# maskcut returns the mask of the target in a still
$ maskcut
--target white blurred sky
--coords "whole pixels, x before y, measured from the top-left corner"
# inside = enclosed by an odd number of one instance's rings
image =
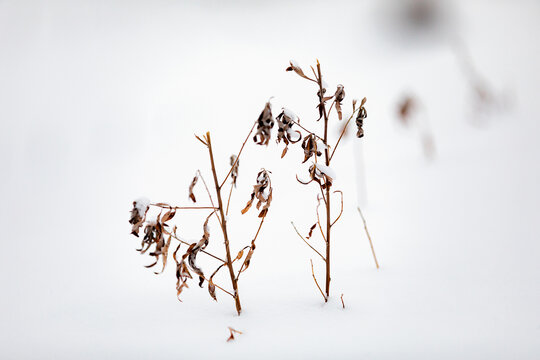
[[[539,355],[540,315],[538,224],[540,192],[537,95],[540,81],[539,4],[535,1],[463,1],[447,3],[448,25],[425,37],[408,33],[388,17],[397,4],[390,1],[297,2],[203,1],[4,1],[0,1],[0,160],[2,168],[0,222],[4,247],[0,256],[2,295],[1,353],[3,358],[145,358],[155,354],[168,358],[212,358],[219,352],[226,357],[325,357],[331,354],[341,358],[534,358]],[[344,221],[336,231],[333,286],[337,294],[343,292],[351,309],[341,313],[337,302],[322,308],[308,268],[310,254],[288,225],[291,218],[307,229],[312,222],[315,192],[292,181],[302,155],[297,147],[279,161],[281,148],[272,143],[268,150],[249,146],[240,169],[240,183],[232,203],[238,210],[248,198],[255,172],[264,165],[275,173],[274,205],[252,265],[241,286],[246,314],[235,319],[232,304],[222,296],[217,306],[194,283],[183,305],[175,301],[173,273],[156,278],[141,266],[148,263],[133,250],[137,245],[129,236],[128,211],[132,200],[143,194],[156,201],[187,203],[187,187],[197,167],[206,170],[206,154],[191,135],[211,129],[222,173],[269,96],[275,96],[275,111],[285,104],[315,128],[314,89],[284,69],[291,57],[306,67],[318,57],[331,87],[343,82],[348,98],[368,96],[368,117],[361,146],[348,138],[336,160],[337,186],[347,193]],[[435,137],[438,156],[430,162],[423,159],[417,133],[396,124],[396,104],[406,92],[418,95]],[[501,98],[501,104],[476,112],[469,88],[450,45],[455,38],[463,39],[477,68]],[[354,209],[364,186],[368,193],[365,208],[383,267],[376,273]],[[232,220],[238,248],[248,241],[254,223],[237,215]],[[233,324],[246,333],[236,344],[224,344],[227,325]],[[179,224],[189,238],[198,238],[200,229],[189,215]],[[364,164],[361,187],[358,179],[360,155]]]

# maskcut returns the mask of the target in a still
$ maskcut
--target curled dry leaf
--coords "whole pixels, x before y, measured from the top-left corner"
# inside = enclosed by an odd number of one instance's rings
[[[308,235],[307,234],[306,239],[309,239],[313,234],[313,232],[317,225],[317,223],[314,224],[310,227]]]
[[[272,190],[270,177],[268,170],[262,169],[257,176],[257,181],[250,198],[245,207],[241,212],[244,214],[250,209],[254,200],[257,199],[258,201],[256,207],[258,210],[263,205],[258,217],[262,218],[265,217],[267,213],[272,200]]]
[[[286,69],[286,71],[293,71],[300,76],[308,80],[314,81],[314,80],[305,75],[303,71],[300,67],[294,60],[290,60],[289,62],[289,66]]]
[[[236,155],[231,155],[230,160],[230,165],[232,166],[231,175],[232,182],[234,186],[235,187],[236,187],[237,177],[238,179],[239,164],[239,160]]]
[[[271,137],[271,130],[274,125],[274,121],[272,115],[270,102],[267,102],[257,121],[257,126],[256,133],[253,138],[254,142],[259,145],[268,145],[269,141]]]
[[[364,106],[365,102],[366,103],[367,99],[364,97],[361,103],[360,108],[358,112],[356,120],[357,130],[357,137],[360,138],[364,137],[363,122],[367,117],[367,112]]]
[[[196,184],[197,184],[198,178],[198,172],[197,172],[194,177],[189,187],[189,197],[195,204],[196,202],[196,198],[193,192],[193,190]]]
[[[215,286],[211,279],[208,282],[208,290],[211,297],[216,301],[217,301],[217,299],[215,291]]]
[[[177,257],[177,253],[180,248],[180,244],[179,244],[173,254],[173,258],[176,263],[176,272],[177,284],[176,282],[177,296],[178,300],[180,300],[179,297],[184,288],[188,288],[187,280],[192,278],[191,274],[185,262],[185,258],[186,258],[190,250],[195,244],[190,245],[187,252],[182,257],[179,261]]]
[[[282,158],[285,156],[289,143],[295,143],[301,140],[302,136],[300,132],[296,130],[291,129],[294,124],[295,119],[293,119],[294,114],[286,109],[284,107],[282,111],[276,118],[278,125],[278,133],[276,142],[279,143],[283,140],[286,145],[282,153]],[[291,135],[296,133],[296,138]]]
[[[303,138],[304,139],[301,146],[304,151],[304,159],[302,163],[304,163],[311,157],[316,155],[317,156],[321,156],[322,154],[321,152],[317,150],[317,139],[315,135],[314,134],[310,134]]]
[[[145,220],[146,214],[149,208],[149,200],[142,198],[133,202],[133,209],[131,210],[129,223],[132,224],[132,229],[131,234],[138,237],[139,235],[139,231],[143,224]]]
[[[341,103],[343,100],[345,96],[344,86],[340,84],[338,86],[337,84],[337,89],[335,95],[334,94],[335,100],[335,106],[338,113],[338,116],[339,120],[342,120],[342,114]]]
[[[190,267],[199,277],[199,285],[201,288],[204,281],[204,274],[201,268],[197,266],[196,261],[197,254],[202,250],[204,250],[208,244],[210,235],[208,226],[208,222],[213,213],[211,213],[207,218],[203,226],[203,235],[200,241],[196,243],[192,244],[186,253],[188,257],[188,263]]]
[[[317,163],[313,163],[309,168],[309,172],[310,180],[306,182],[301,180],[297,177],[297,181],[305,185],[309,184],[313,181],[317,182],[320,186],[324,189],[331,186],[335,176],[330,168],[322,164]]]

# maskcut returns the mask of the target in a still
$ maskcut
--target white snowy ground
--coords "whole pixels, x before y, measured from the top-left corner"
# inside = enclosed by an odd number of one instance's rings
[[[534,1],[462,1],[456,7],[455,32],[467,42],[474,62],[502,99],[499,105],[475,112],[469,88],[448,45],[434,41],[418,43],[407,37],[402,44],[387,34],[375,2],[299,2],[203,1],[196,4],[176,1],[120,2],[0,1],[0,161],[2,165],[0,222],[2,228],[0,358],[77,359],[353,358],[358,359],[537,359],[540,355],[540,284],[538,226],[540,218],[540,155],[538,113],[540,46],[540,5]],[[255,147],[250,141],[241,164],[238,190],[234,193],[230,218],[233,248],[238,249],[248,243],[257,226],[255,212],[239,215],[260,166],[273,171],[274,200],[251,265],[239,284],[244,313],[237,317],[231,300],[218,292],[218,304],[193,282],[179,303],[175,297],[173,265],[161,277],[142,267],[150,261],[136,252],[137,241],[129,235],[128,213],[132,199],[144,195],[154,200],[187,205],[187,188],[197,167],[208,173],[206,152],[191,134],[211,130],[217,151],[219,170],[223,177],[229,155],[237,149],[268,98],[273,95],[276,115],[283,103],[301,116],[305,125],[316,129],[313,86],[284,70],[290,57],[307,66],[318,57],[331,87],[343,82],[348,98],[368,96],[365,139],[347,138],[335,159],[336,187],[346,193],[345,214],[334,230],[332,299],[324,305],[311,278],[308,259],[313,258],[319,280],[323,282],[323,265],[297,237],[289,223],[293,219],[304,233],[313,222],[316,188],[295,183],[302,154],[297,145],[280,161],[281,146]],[[435,136],[437,153],[432,162],[423,158],[417,131],[398,126],[395,105],[407,91],[420,97]],[[199,239],[203,216],[177,214],[180,231],[187,238]],[[376,271],[355,206],[360,198],[382,268]],[[212,224],[211,250],[221,251],[222,244],[216,224]],[[228,325],[244,332],[234,342],[226,343]],[[363,198],[358,174],[363,174],[367,198]],[[201,260],[207,272],[216,264]],[[343,292],[346,310],[338,299]]]

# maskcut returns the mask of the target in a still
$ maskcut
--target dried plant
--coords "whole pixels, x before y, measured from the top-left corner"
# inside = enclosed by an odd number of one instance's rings
[[[296,178],[300,183],[306,185],[314,183],[318,188],[317,198],[318,202],[316,209],[317,221],[309,229],[308,235],[304,238],[292,223],[294,229],[302,240],[321,257],[326,266],[325,291],[323,292],[316,278],[313,268],[313,261],[311,265],[313,278],[323,297],[327,301],[330,295],[331,267],[331,229],[343,214],[343,192],[331,190],[337,177],[331,167],[331,162],[337,148],[351,121],[356,115],[357,137],[361,139],[364,135],[364,121],[367,117],[367,112],[365,106],[367,99],[363,98],[358,108],[356,100],[352,100],[352,112],[342,129],[338,139],[332,147],[329,143],[328,130],[333,107],[337,116],[338,121],[343,118],[343,102],[345,98],[345,87],[340,83],[331,96],[327,96],[327,87],[322,75],[320,63],[317,61],[315,68],[311,67],[313,77],[308,76],[296,62],[290,60],[290,66],[285,70],[294,72],[304,79],[314,83],[316,87],[318,117],[316,121],[324,120],[322,134],[318,134],[300,125],[298,120],[287,118],[287,124],[297,124],[299,128],[297,142],[302,138],[301,146],[304,152],[303,164],[311,159],[312,163],[307,170],[309,179],[301,180],[297,174]],[[324,255],[307,241],[313,237],[314,230],[318,227],[326,249]],[[336,193],[340,195],[341,209],[336,218],[332,219],[331,209],[332,197]],[[319,208],[322,203],[326,210],[325,224],[320,223]],[[283,138],[283,133],[290,130],[290,125],[287,129],[278,133],[278,141]],[[266,107],[261,116],[263,118],[269,114]],[[279,124],[284,116],[283,112],[277,119]],[[319,158],[324,154],[324,159]],[[282,157],[286,154],[285,150]]]
[[[242,309],[238,289],[238,281],[241,273],[247,269],[251,261],[255,248],[255,242],[260,232],[264,220],[268,213],[272,198],[272,189],[269,171],[263,169],[259,171],[249,204],[241,213],[246,213],[254,199],[258,200],[256,207],[260,210],[259,215],[260,221],[257,231],[250,244],[239,250],[234,260],[231,255],[231,246],[227,229],[228,221],[227,214],[232,192],[236,185],[239,167],[239,159],[245,145],[257,126],[255,140],[258,144],[266,145],[270,137],[270,129],[274,126],[269,103],[257,121],[254,123],[238,153],[230,157],[230,169],[222,181],[218,179],[210,133],[202,137],[195,136],[208,150],[211,170],[214,181],[215,197],[211,193],[200,171],[197,171],[189,187],[188,196],[192,202],[196,203],[195,188],[200,178],[205,188],[211,206],[173,206],[166,203],[151,203],[146,199],[140,199],[133,202],[129,223],[132,224],[132,235],[139,237],[139,230],[144,226],[144,235],[139,252],[155,258],[153,263],[146,267],[154,267],[161,260],[163,269],[155,274],[163,272],[166,266],[172,239],[179,242],[173,253],[173,258],[176,264],[176,287],[178,300],[192,278],[194,273],[198,278],[198,284],[201,288],[206,280],[208,292],[212,299],[217,301],[216,288],[234,299],[236,310],[239,315]],[[202,236],[199,241],[190,243],[179,236],[177,226],[172,226],[168,223],[173,219],[178,211],[187,211],[190,210],[201,210],[210,211],[205,220],[202,227]],[[225,258],[214,255],[206,250],[211,240],[209,222],[213,217],[218,223],[222,232],[225,248]],[[197,261],[198,257],[202,253],[220,262],[209,278]],[[227,268],[230,276],[232,290],[228,290],[214,282],[214,277],[222,268]],[[225,209],[222,195],[222,189],[230,175],[231,179],[231,188]],[[148,219],[147,215],[150,207],[156,208],[159,213],[155,219]],[[188,249],[180,256],[181,245],[186,245]],[[237,271],[234,267],[235,262],[241,263]]]

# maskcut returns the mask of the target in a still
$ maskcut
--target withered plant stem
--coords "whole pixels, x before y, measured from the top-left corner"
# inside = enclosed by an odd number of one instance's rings
[[[323,255],[310,244],[306,241],[304,237],[300,234],[298,230],[292,221],[291,222],[291,223],[294,229],[300,238],[314,251],[321,257],[323,261],[326,261]]]
[[[254,122],[254,123],[248,134],[241,147],[237,155],[236,156],[235,162],[232,165],[229,171],[222,182],[219,186],[220,189],[223,186],[227,179],[229,177],[233,170],[239,160],[239,159],[244,147],[249,139],[257,123],[258,122]]]
[[[227,204],[226,209],[226,215],[228,215],[229,207],[232,193],[234,185],[234,184],[231,183],[231,185],[230,192],[229,192]]]
[[[365,231],[369,241],[373,256],[377,269],[379,269],[379,264],[375,253],[373,244],[367,227],[366,221],[360,208],[361,207],[357,207],[358,210],[362,219]]]
[[[234,274],[234,270],[232,264],[229,243],[227,228],[227,223],[226,218],[224,214],[223,203],[221,195],[221,187],[219,183],[216,171],[212,146],[211,142],[210,133],[208,132],[206,133],[207,147],[208,147],[212,170],[218,202],[218,209],[220,213],[221,221],[221,228],[223,233],[226,252],[226,262],[229,272],[232,284],[236,309],[239,316],[242,310],[238,292],[237,280]],[[240,153],[242,150],[244,145],[243,144]],[[232,166],[231,168],[229,175],[232,170]]]
[[[216,208],[211,206],[209,207],[188,207],[172,206],[155,204],[151,204],[149,205],[165,209],[183,210],[187,210],[206,209],[204,210],[211,209],[218,209]]]
[[[293,120],[291,120],[293,123],[297,125],[302,129],[312,135],[313,135],[321,140],[323,140],[323,138],[322,138],[313,132],[311,132],[311,131],[307,129],[298,122]]]
[[[348,125],[354,116],[354,115],[358,110],[359,112],[360,107],[357,109],[355,109],[347,121],[341,132],[339,137],[334,147],[330,157],[330,161],[332,159],[335,152],[340,142],[340,141],[345,133],[348,126]]]
[[[266,216],[262,218],[256,233],[252,241],[250,246],[247,247],[251,249],[253,247],[256,240],[258,236],[264,222]],[[239,277],[246,263],[247,257],[246,258],[240,268],[236,278],[238,280]]]
[[[183,240],[182,240],[172,233],[171,233],[166,230],[165,229],[165,234],[169,235],[173,238],[177,240],[181,243],[189,246],[192,244],[187,242]],[[204,250],[199,250],[203,253],[214,258],[215,259],[220,261],[224,263],[226,263],[225,260],[222,259]]]
[[[316,285],[319,290],[325,301],[326,303],[327,301],[327,295],[326,297],[322,290],[318,283],[318,282],[314,273],[314,270],[313,263],[312,259],[310,259],[312,274],[314,280]]]
[[[331,243],[331,220],[330,205],[331,201],[330,196],[330,192],[331,184],[327,183],[326,190],[326,230],[326,279],[325,289],[326,295],[324,298],[326,303],[330,294],[330,283],[331,279],[330,275],[331,267],[331,253],[330,249]],[[318,82],[321,100],[320,105],[324,118],[324,129],[325,159],[326,166],[330,166],[330,159],[328,147],[328,115],[325,108],[324,99],[321,68],[318,59],[317,61]]]

